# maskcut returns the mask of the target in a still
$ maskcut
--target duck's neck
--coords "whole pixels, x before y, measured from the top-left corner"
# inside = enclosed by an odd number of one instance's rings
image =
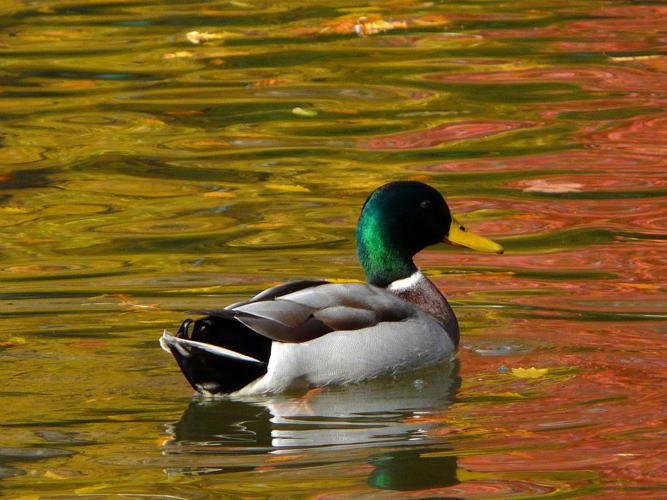
[[[357,227],[357,252],[358,258],[363,268],[368,282],[376,286],[385,287],[394,281],[408,278],[418,270],[413,261],[411,253],[400,244],[384,226],[383,221],[375,217],[366,217],[362,216]]]

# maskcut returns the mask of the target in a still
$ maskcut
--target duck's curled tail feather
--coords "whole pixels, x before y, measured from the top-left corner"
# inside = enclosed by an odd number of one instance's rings
[[[175,336],[165,331],[160,341],[162,348],[173,354],[179,366],[190,384],[199,392],[213,394],[234,392],[266,374],[271,348],[271,340],[258,334],[243,324],[235,320],[231,312],[217,311],[213,314],[196,321],[189,319],[184,321]]]

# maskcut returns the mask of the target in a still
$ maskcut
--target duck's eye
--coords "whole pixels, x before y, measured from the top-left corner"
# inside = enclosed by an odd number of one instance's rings
[[[425,210],[430,210],[432,207],[432,202],[429,200],[425,200],[420,203],[420,207]]]

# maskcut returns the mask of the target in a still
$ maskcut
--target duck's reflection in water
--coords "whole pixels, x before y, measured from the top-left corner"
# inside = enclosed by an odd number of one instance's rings
[[[250,399],[196,399],[191,402],[178,422],[167,426],[169,437],[163,444],[165,455],[188,455],[188,466],[167,468],[169,474],[202,474],[249,471],[269,465],[279,467],[304,467],[348,460],[364,460],[374,466],[368,481],[375,487],[397,490],[411,490],[456,484],[456,456],[446,456],[446,444],[429,436],[428,430],[437,424],[431,416],[442,413],[453,400],[459,387],[458,362],[390,378],[344,387],[313,390],[304,395],[284,394]],[[381,447],[382,451],[369,453],[368,448]]]

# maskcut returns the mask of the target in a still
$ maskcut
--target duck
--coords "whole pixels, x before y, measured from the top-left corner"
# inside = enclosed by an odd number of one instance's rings
[[[291,281],[266,289],[248,300],[232,304],[220,310],[192,311],[200,318],[183,320],[175,335],[165,330],[160,339],[161,348],[173,355],[184,376],[195,391],[204,395],[248,396],[355,383],[435,365],[455,359],[460,337],[458,321],[448,301],[436,286],[414,263],[414,256],[424,248],[440,243],[465,247],[483,252],[501,254],[504,250],[500,244],[467,230],[452,214],[442,194],[430,185],[418,181],[402,180],[380,186],[369,195],[362,207],[356,228],[356,251],[366,278],[366,283],[315,279]]]

